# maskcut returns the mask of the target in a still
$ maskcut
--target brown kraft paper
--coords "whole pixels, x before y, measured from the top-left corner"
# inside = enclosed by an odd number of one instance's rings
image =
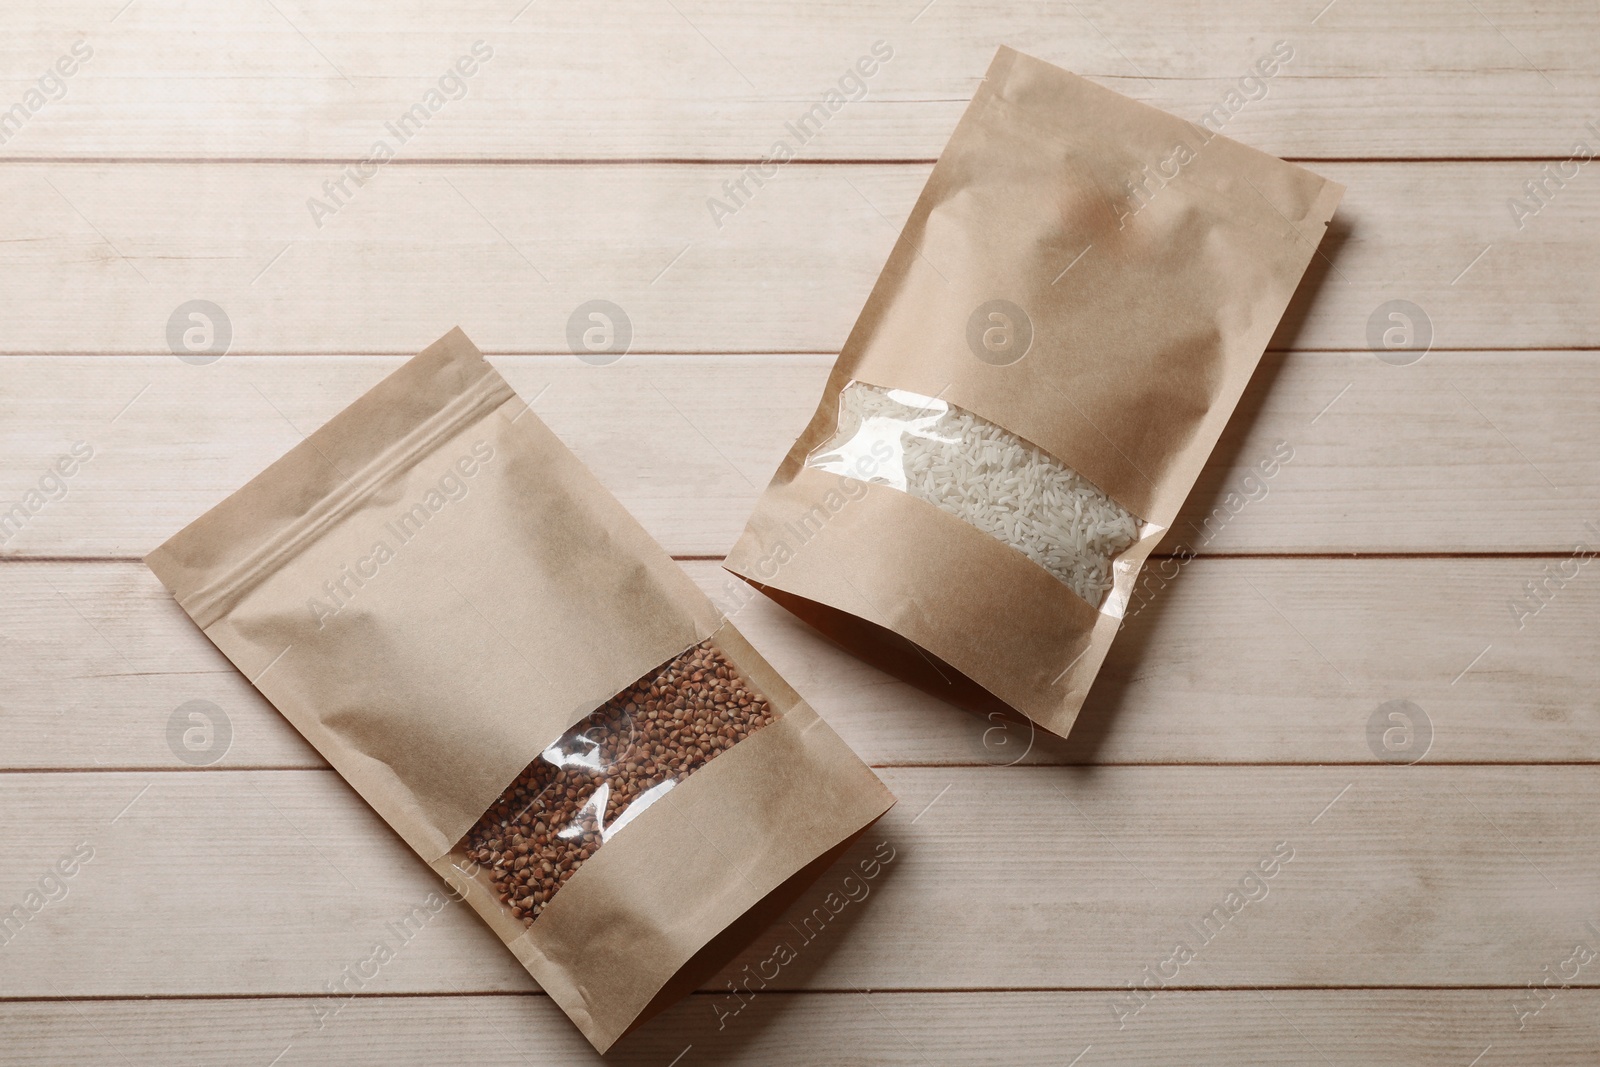
[[[855,837],[894,801],[872,773],[715,610],[696,586],[456,330],[404,365],[241,489],[150,554],[147,563],[209,637],[427,863],[474,908],[601,1051],[662,1006],[656,996],[706,944],[813,861]],[[531,924],[515,917],[459,843],[527,764],[572,726],[651,670],[708,638],[777,716],[684,777],[582,863]]]
[[[1003,46],[941,155],[826,383],[818,408],[759,501],[726,566],[854,652],[961,706],[988,708],[1003,702],[1056,734],[1066,735],[1110,646],[1142,564],[1178,513],[1256,366],[1344,191],[1335,183]],[[1137,540],[1114,560],[1114,582],[1102,605],[1093,606],[1015,548],[896,488],[804,466],[840,425],[839,394],[851,382],[907,391],[969,411],[1045,451],[1143,521]],[[980,309],[998,299],[1020,311],[1032,343],[1015,359],[981,358],[968,333]]]

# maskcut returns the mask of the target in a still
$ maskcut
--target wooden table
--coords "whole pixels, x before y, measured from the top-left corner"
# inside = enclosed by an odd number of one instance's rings
[[[643,1064],[1592,1064],[1600,1059],[1600,720],[1594,643],[1600,635],[1600,365],[1600,165],[1573,160],[1576,142],[1600,150],[1600,9],[1579,0],[1335,0],[803,3],[779,7],[704,0],[381,2],[65,0],[6,8],[0,146],[0,501],[43,487],[47,501],[4,546],[0,572],[0,909],[35,891],[54,898],[0,946],[0,1064],[588,1063],[597,1057],[475,917],[452,906],[403,944],[389,926],[438,887],[433,877],[181,614],[139,558],[456,323],[709,592],[733,602],[719,559],[802,422],[919,188],[998,43],[1008,43],[1190,119],[1241,95],[1224,132],[1349,185],[1338,219],[1190,505],[1189,521],[1249,495],[1121,638],[1070,741],[1047,745],[938,704],[863,666],[759,599],[738,609],[740,625],[902,798],[874,835],[897,853],[882,879],[737,1016],[720,1017],[720,980],[622,1043],[612,1061]],[[727,215],[707,206],[879,40],[894,54],[789,165]],[[1158,994],[1130,994],[1273,851],[1293,855]],[[631,353],[602,368],[569,353],[567,318],[588,299],[615,301],[632,322]],[[1392,299],[1422,308],[1431,351],[1374,354],[1368,325]],[[1294,456],[1258,491],[1246,473],[1283,444]],[[1272,79],[1241,82],[1281,40],[1294,55]],[[209,701],[209,727],[184,740],[190,701]],[[189,301],[217,306],[183,348]],[[49,471],[76,447],[93,451],[57,483]],[[727,974],[766,956],[776,933],[761,936]],[[352,982],[381,941],[395,959]],[[395,158],[363,167],[382,138]]]

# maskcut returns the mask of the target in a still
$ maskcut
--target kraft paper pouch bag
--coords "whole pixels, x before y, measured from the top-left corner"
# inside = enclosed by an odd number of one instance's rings
[[[747,642],[457,330],[414,358],[241,489],[151,554],[147,562],[197,624],[422,858],[479,914],[601,1051],[738,951],[728,938],[784,904],[894,802],[882,783]]]
[[[1003,47],[935,167],[827,382],[820,405],[762,496],[725,566],[855,653],[958,705],[984,710],[1010,706],[1056,734],[1068,732],[1123,618],[1143,562],[1178,513],[1268,343],[1343,194],[1340,185]]]

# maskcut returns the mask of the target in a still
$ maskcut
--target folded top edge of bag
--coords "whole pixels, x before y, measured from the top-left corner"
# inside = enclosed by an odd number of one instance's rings
[[[285,557],[373,489],[379,481],[426,453],[431,445],[455,427],[516,395],[458,326],[387,377],[248,482],[147,555],[145,562],[203,630],[223,615],[234,601]]]

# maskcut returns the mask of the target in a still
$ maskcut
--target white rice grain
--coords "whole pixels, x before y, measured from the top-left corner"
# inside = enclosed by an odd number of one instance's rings
[[[1071,469],[1038,448],[998,426],[941,400],[853,381],[842,390],[839,432],[808,459],[807,465],[865,481],[893,486],[933,505],[1025,554],[1093,606],[1099,606],[1112,583],[1112,560],[1139,538],[1139,520]]]

